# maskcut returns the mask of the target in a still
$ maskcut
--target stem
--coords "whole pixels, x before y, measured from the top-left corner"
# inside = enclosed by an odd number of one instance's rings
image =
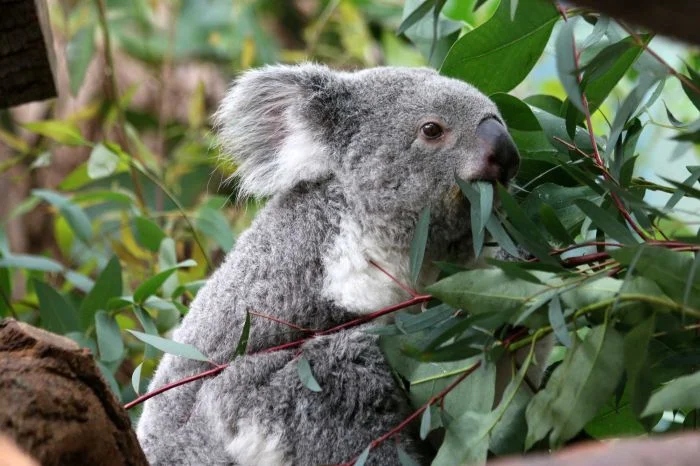
[[[398,286],[403,290],[413,297],[418,296],[418,292],[410,287],[404,284],[382,267],[370,258],[369,263],[383,273],[389,278]]]
[[[138,158],[137,152],[133,151],[128,137],[126,134],[126,121],[124,113],[119,97],[118,85],[116,79],[114,61],[104,0],[95,0],[98,11],[98,20],[103,33],[105,62],[105,74],[107,78],[107,89],[113,101],[116,111],[118,123],[117,134],[120,140],[120,143],[131,156]],[[130,163],[130,173],[136,196],[139,204],[139,208],[147,215],[148,213],[142,186],[138,177],[138,173]]]
[[[609,172],[599,152],[594,132],[589,105],[585,92],[581,89],[581,96],[586,125],[593,150],[592,158],[595,164],[602,172],[604,177],[609,181],[615,184],[619,184]],[[619,196],[613,192],[609,193],[617,209],[633,230],[646,242],[650,239],[646,232],[636,223],[627,210]],[[580,70],[579,54],[574,39],[573,44],[573,54],[576,77],[580,89],[582,81],[582,76]],[[558,4],[558,10],[566,22],[568,19],[565,10]]]
[[[392,429],[380,437],[372,441],[369,446],[370,450],[377,447],[390,438],[399,433],[422,414],[427,409],[432,405],[443,400],[446,395],[450,393],[453,389],[481,366],[482,362],[481,359],[469,368],[439,393],[428,400],[427,402]],[[351,460],[337,466],[351,466],[355,463],[357,456]]]
[[[419,295],[410,299],[394,305],[388,306],[377,311],[357,318],[323,331],[318,332],[313,336],[321,336],[336,333],[342,330],[358,326],[364,323],[393,312],[418,304],[430,301],[433,297],[430,295]],[[300,346],[307,341],[311,337],[306,337],[297,340],[273,347],[260,351],[262,353],[266,353],[293,348]]]
[[[299,331],[309,333],[316,333],[316,331],[311,329],[301,327],[294,324],[290,322],[280,319],[270,315],[260,313],[253,311],[247,311],[252,315],[267,319],[286,326]]]
[[[124,409],[128,410],[141,403],[160,394],[182,385],[198,380],[214,375],[217,375],[229,366],[229,364],[225,364],[221,365],[217,365],[212,369],[172,382],[152,391],[138,397],[132,401],[124,405]]]
[[[647,52],[663,66],[669,71],[669,73],[678,79],[684,84],[698,94],[700,94],[700,89],[692,81],[682,74],[677,71],[671,66],[659,55],[647,46],[649,45],[643,41],[630,27],[620,21],[618,24],[632,37],[636,44],[642,48]]]
[[[355,319],[323,331],[317,332],[310,336],[284,344],[259,351],[251,354],[275,352],[300,346],[314,336],[328,335],[349,328],[357,326],[363,323],[377,318],[395,311],[409,307],[413,305],[429,301],[433,297],[430,295],[419,295],[410,299],[394,305],[383,308],[375,312]],[[184,384],[217,374],[229,366],[229,364],[217,365],[212,369],[175,381],[153,391],[145,394],[124,405],[127,410],[159,394]],[[261,315],[250,311],[248,311],[252,314]]]

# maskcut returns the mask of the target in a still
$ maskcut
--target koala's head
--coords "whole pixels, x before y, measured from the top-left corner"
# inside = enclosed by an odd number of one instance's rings
[[[239,164],[240,188],[244,194],[259,196],[283,195],[300,183],[335,183],[344,194],[350,207],[359,219],[370,218],[392,231],[411,230],[420,211],[429,204],[433,213],[431,222],[441,224],[442,231],[453,230],[455,238],[468,232],[468,206],[456,187],[455,176],[465,180],[482,180],[506,184],[518,170],[519,157],[494,103],[474,88],[464,82],[440,76],[434,70],[385,67],[350,73],[333,71],[323,66],[306,64],[299,66],[273,66],[245,73],[235,83],[215,117],[223,147]]]

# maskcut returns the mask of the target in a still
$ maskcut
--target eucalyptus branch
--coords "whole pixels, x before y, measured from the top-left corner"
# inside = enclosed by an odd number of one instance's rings
[[[414,305],[429,301],[433,297],[430,295],[418,295],[408,300],[381,309],[377,311],[349,321],[326,330],[320,331],[314,331],[311,335],[297,340],[273,347],[262,350],[251,354],[269,353],[298,347],[314,337],[332,334],[348,328],[356,327],[364,323],[388,314]],[[228,367],[230,364],[220,364],[212,363],[216,367],[191,376],[175,381],[141,396],[123,406],[128,410],[159,394],[163,393],[173,388],[204,378],[216,375]]]
[[[609,181],[615,184],[619,184],[609,172],[599,152],[597,143],[593,127],[589,105],[585,92],[580,90],[584,116],[591,145],[593,149],[592,159],[597,168],[601,170],[605,178]],[[617,209],[633,230],[646,242],[650,239],[647,233],[636,223],[620,198],[616,193],[610,191],[610,195]],[[580,89],[582,82],[582,77],[580,69],[580,58],[575,41],[572,41],[575,76]],[[558,4],[558,11],[565,21],[568,20],[566,11]]]
[[[444,389],[439,393],[431,398],[424,404],[392,429],[380,437],[372,441],[367,448],[370,450],[377,447],[390,438],[398,434],[421,415],[427,409],[434,404],[439,403],[455,388],[464,380],[481,366],[483,361],[479,360],[464,372]],[[352,466],[358,458],[356,457],[351,460],[336,466]]]

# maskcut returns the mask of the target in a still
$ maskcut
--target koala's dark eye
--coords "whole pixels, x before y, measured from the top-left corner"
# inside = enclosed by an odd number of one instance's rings
[[[443,133],[443,128],[437,123],[433,122],[429,122],[422,125],[420,129],[423,136],[427,139],[436,139],[440,137]]]

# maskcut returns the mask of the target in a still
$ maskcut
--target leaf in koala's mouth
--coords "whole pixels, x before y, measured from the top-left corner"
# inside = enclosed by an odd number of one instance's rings
[[[457,183],[462,191],[469,201],[470,207],[470,216],[472,235],[472,242],[474,249],[475,256],[479,256],[484,243],[486,226],[493,211],[494,195],[494,183],[487,181],[473,181],[469,182],[457,178]]]

